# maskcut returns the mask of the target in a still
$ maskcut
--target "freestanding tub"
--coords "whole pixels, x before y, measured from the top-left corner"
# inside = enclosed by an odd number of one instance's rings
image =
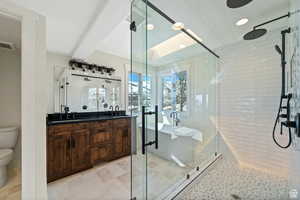
[[[188,163],[192,162],[194,159],[194,153],[197,145],[203,142],[203,137],[202,133],[198,130],[190,128],[184,127],[174,127],[170,125],[159,123],[158,126],[158,145],[159,149],[155,149],[154,145],[148,147],[148,151],[162,158],[176,162],[179,166],[184,167]],[[155,128],[154,124],[147,125],[147,141],[153,141],[155,137]]]

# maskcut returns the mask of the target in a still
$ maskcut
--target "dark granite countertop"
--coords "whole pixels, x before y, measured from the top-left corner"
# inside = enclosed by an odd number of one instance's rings
[[[101,116],[103,117],[91,118],[82,119],[68,120],[51,121],[47,121],[49,122],[46,124],[51,125],[68,124],[74,123],[87,122],[99,121],[108,120],[118,119],[127,118],[131,118],[135,116]]]
[[[113,115],[109,113],[105,112],[106,113],[102,112],[95,112],[91,113],[74,113],[75,117],[73,120],[71,116],[70,119],[58,119],[62,116],[60,115],[64,115],[65,118],[65,114],[57,114],[59,113],[53,114],[48,114],[47,121],[47,125],[49,126],[53,125],[66,124],[78,123],[85,122],[92,122],[97,121],[110,120],[126,118],[132,118],[137,116],[135,116],[125,115],[125,112],[120,115]],[[72,115],[72,113],[69,114]]]

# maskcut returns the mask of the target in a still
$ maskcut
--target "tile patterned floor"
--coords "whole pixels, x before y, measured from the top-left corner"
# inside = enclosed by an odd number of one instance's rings
[[[14,170],[8,170],[8,174],[9,178],[7,183],[4,187],[0,188],[0,200],[20,200],[21,198],[21,174],[20,170],[16,169],[12,169]]]
[[[288,180],[248,168],[241,168],[234,162],[228,159],[224,158],[217,162],[215,166],[211,169],[183,192],[176,200],[288,200]]]
[[[48,184],[48,194],[49,200],[126,200],[130,199],[130,175],[131,177],[130,164],[131,160],[129,156],[121,159],[97,166],[91,169],[59,180],[52,183]],[[181,168],[169,161],[165,160],[153,155],[148,155],[149,162],[148,177],[151,181],[150,186],[151,190],[149,193],[153,194],[150,199],[154,199],[158,195],[166,190],[170,186],[179,179],[185,176],[186,168]],[[141,193],[143,184],[142,183],[144,179],[143,167],[145,163],[141,156],[135,156],[134,163],[135,171],[134,175],[135,187],[137,193]]]
[[[48,184],[48,200],[97,200],[101,199],[106,200],[125,200],[130,198],[130,161],[129,157],[121,159],[102,165],[97,166],[91,169],[59,180]]]
[[[175,200],[288,200],[288,183],[286,179],[263,173],[252,169],[244,168],[239,168],[235,163],[228,159],[223,158],[212,168],[181,194]],[[97,166],[94,168],[57,181],[52,183],[48,184],[48,192],[49,200],[125,200],[130,198],[130,157],[126,157],[106,164]],[[180,177],[185,175],[185,170],[169,163],[169,161],[163,160],[155,156],[149,156],[149,163],[152,176],[152,183],[151,187],[154,191],[158,192],[162,190]],[[4,187],[0,189],[0,200],[20,200],[21,192],[21,180],[20,172],[16,171],[9,171],[10,178],[8,184]],[[136,176],[141,178],[142,172],[137,170]]]

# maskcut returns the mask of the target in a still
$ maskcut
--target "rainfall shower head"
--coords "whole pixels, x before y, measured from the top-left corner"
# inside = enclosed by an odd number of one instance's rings
[[[254,0],[227,0],[227,6],[230,8],[239,8],[244,6],[253,1]]]
[[[257,39],[261,37],[267,33],[267,30],[265,29],[254,29],[243,36],[244,40],[252,40]]]
[[[282,55],[282,51],[278,45],[275,45],[275,50],[281,55]]]
[[[271,20],[265,22],[260,24],[253,27],[253,30],[244,35],[244,40],[253,40],[261,37],[267,33],[267,29],[263,28],[258,28],[260,27],[271,23],[287,17],[290,17],[291,15],[291,14],[289,11],[288,14],[281,16]]]

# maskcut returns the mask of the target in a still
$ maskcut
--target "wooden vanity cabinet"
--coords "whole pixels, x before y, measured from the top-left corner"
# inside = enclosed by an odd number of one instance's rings
[[[48,127],[47,146],[47,177],[48,183],[55,180],[89,168],[92,166],[90,162],[90,132],[88,124],[80,123],[78,124],[73,124],[57,125]]]
[[[92,165],[90,161],[90,155],[91,157],[90,150],[90,130],[88,122],[83,124],[79,123],[80,124],[75,124],[74,123],[71,137],[72,163],[72,171],[73,173],[84,170],[88,168],[92,167]]]
[[[70,174],[70,170],[72,167],[71,157],[72,157],[70,148],[71,134],[67,134],[63,135],[53,136],[48,137],[47,142],[47,178],[48,182],[50,182],[59,178],[66,176]]]
[[[69,124],[53,125],[48,126],[47,131],[47,180],[50,182],[75,173],[92,167],[92,166],[102,162],[106,162],[125,156],[130,155],[131,151],[131,122],[130,118],[123,118],[121,119],[114,119],[102,121]]]
[[[105,121],[101,121],[92,123],[91,130],[91,161],[94,165],[98,163],[105,162],[112,160],[113,160],[113,153],[112,149],[113,141],[112,124],[112,120],[107,120]]]
[[[114,147],[114,158],[119,158],[128,155],[130,155],[131,149],[131,132],[130,128],[131,126],[130,122],[131,123],[130,119],[126,119],[128,118],[124,119],[119,119],[113,120],[113,128],[114,144],[113,149]]]

